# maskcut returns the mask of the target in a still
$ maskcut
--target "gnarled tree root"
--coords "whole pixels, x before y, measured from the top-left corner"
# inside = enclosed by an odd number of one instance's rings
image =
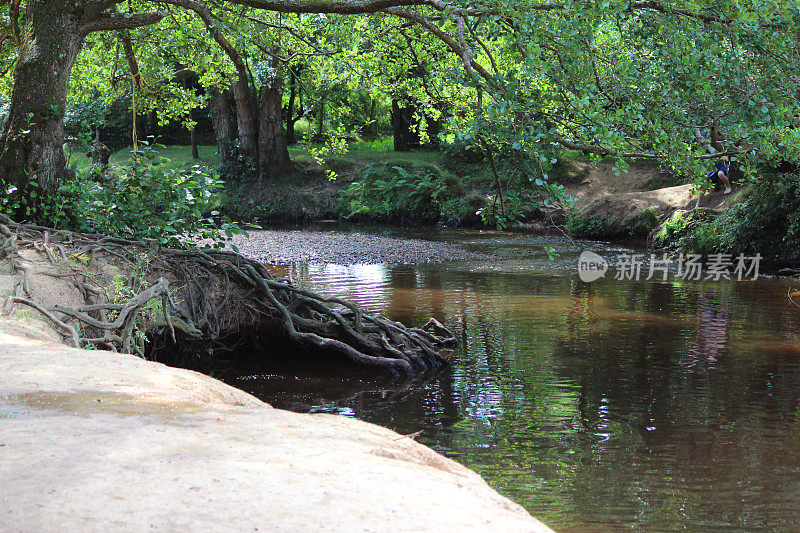
[[[381,316],[368,314],[354,303],[336,298],[327,298],[295,286],[272,275],[263,265],[230,251],[218,250],[186,250],[163,248],[154,243],[145,243],[105,236],[52,230],[32,225],[16,223],[0,214],[0,259],[7,259],[22,277],[15,293],[7,299],[4,309],[9,313],[17,303],[32,307],[49,318],[75,346],[99,345],[116,351],[144,355],[145,334],[168,333],[174,343],[177,334],[184,338],[213,342],[231,334],[263,329],[278,330],[297,343],[339,353],[359,364],[386,369],[396,374],[412,375],[447,364],[445,353],[457,346],[456,338],[442,324],[432,318],[423,328],[410,328]],[[44,306],[30,300],[26,267],[19,254],[24,249],[34,250],[49,261],[72,272],[50,275],[70,280],[86,298],[85,306],[69,307],[61,304]],[[137,271],[140,279],[128,278],[128,285],[136,293],[122,301],[102,287],[108,283],[97,278],[92,268],[112,262],[123,270]]]

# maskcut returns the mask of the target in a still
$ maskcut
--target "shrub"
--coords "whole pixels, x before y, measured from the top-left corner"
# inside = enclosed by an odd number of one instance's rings
[[[437,221],[442,213],[439,197],[445,188],[438,176],[428,169],[412,166],[408,168],[397,165],[391,166],[369,165],[358,178],[342,191],[337,208],[343,218],[362,218],[384,220],[393,220],[404,219],[422,221]]]
[[[164,166],[168,161],[158,156],[158,151],[147,145],[135,154],[130,164],[119,168],[114,176],[109,176],[102,184],[77,175],[66,183],[54,194],[42,194],[36,181],[31,181],[26,191],[14,191],[12,187],[0,185],[7,193],[0,198],[0,212],[58,229],[93,230],[114,236],[136,240],[152,239],[164,245],[175,247],[192,246],[196,243],[218,247],[224,246],[224,241],[241,232],[240,228],[221,216],[217,210],[222,202],[221,192],[224,185],[218,176],[209,174],[206,169],[196,166],[189,170],[165,170]]]
[[[464,141],[458,141],[444,147],[441,156],[441,161],[444,168],[452,172],[459,174],[468,174],[473,172],[475,166],[483,166],[485,163],[485,153],[479,148],[475,147]]]
[[[481,216],[482,211],[487,205],[488,198],[484,195],[474,192],[462,195],[460,194],[442,201],[441,208],[442,222],[449,226],[458,226],[462,225],[477,226],[484,225]]]
[[[513,225],[517,225],[522,223],[530,213],[533,202],[529,194],[513,190],[506,190],[502,199],[502,206],[500,196],[496,194],[486,196],[484,206],[479,209],[477,213],[485,226],[494,227],[500,230],[505,229]]]
[[[690,212],[677,212],[664,223],[656,236],[656,244],[696,253],[708,253],[717,252],[752,255],[756,253],[789,259],[800,259],[800,173],[766,175],[753,185],[740,201],[732,205],[718,215],[705,210],[698,210]]]
[[[134,239],[153,239],[164,245],[177,247],[194,242],[212,239],[216,248],[224,245],[223,241],[242,231],[239,227],[220,217],[218,209],[222,202],[221,193],[224,186],[218,175],[212,175],[204,167],[196,166],[189,170],[164,170],[163,165],[168,161],[158,156],[158,151],[146,145],[142,150],[133,153],[133,161],[128,165],[120,168],[115,179],[106,185],[94,184],[92,200],[83,206],[87,220],[95,229],[110,235]]]
[[[654,237],[654,244],[684,251],[688,253],[699,253],[704,254],[723,251],[725,247],[721,219],[716,213],[706,210],[697,210],[693,211],[677,211],[663,223]]]
[[[658,214],[654,209],[649,207],[638,213],[628,224],[628,235],[633,238],[640,237],[644,237],[650,234],[658,225]]]
[[[38,183],[34,180],[29,181],[26,188],[20,191],[14,186],[9,185],[0,180],[0,212],[14,219],[33,222],[41,225],[58,229],[76,229],[84,226],[84,211],[82,207],[87,203],[87,199],[91,197],[92,182],[75,178],[67,181],[54,193],[47,193],[42,191]]]
[[[602,220],[596,216],[589,216],[585,217],[581,216],[576,213],[569,213],[566,218],[565,229],[570,236],[580,238],[598,238],[604,235],[604,225]]]

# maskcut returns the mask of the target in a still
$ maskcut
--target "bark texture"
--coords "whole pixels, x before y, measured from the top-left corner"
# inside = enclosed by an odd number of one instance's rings
[[[292,164],[288,153],[286,137],[284,133],[282,117],[282,79],[278,76],[268,85],[263,88],[261,97],[259,123],[259,174],[262,179],[279,177],[289,175],[292,169]]]
[[[254,168],[258,168],[258,109],[256,105],[256,101],[252,93],[247,77],[240,74],[237,80],[232,86],[236,108],[239,145],[239,152],[242,157],[251,161]]]
[[[55,191],[66,174],[66,160],[62,148],[64,141],[63,121],[71,69],[80,51],[84,37],[81,30],[82,20],[74,2],[34,2],[29,3],[22,26],[30,28],[30,33],[23,35],[19,62],[16,70],[10,110],[3,129],[2,150],[0,154],[0,176],[20,189],[24,189],[29,180],[35,180],[47,192]]]
[[[234,156],[234,152],[233,145],[235,138],[230,111],[226,94],[221,90],[214,87],[211,91],[211,109],[212,123],[215,134],[217,149],[219,155],[223,163],[230,162]]]
[[[112,9],[122,0],[29,0],[25,8],[20,39],[20,49],[9,113],[4,123],[0,151],[0,178],[23,191],[31,181],[36,181],[45,192],[55,192],[69,174],[63,150],[64,136],[64,118],[71,71],[86,36],[95,31],[124,30],[154,23],[164,17],[163,13],[121,15]]]

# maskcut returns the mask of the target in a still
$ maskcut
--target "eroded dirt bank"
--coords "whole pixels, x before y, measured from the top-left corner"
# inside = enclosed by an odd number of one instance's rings
[[[566,184],[569,191],[577,200],[576,204],[578,217],[588,220],[594,220],[598,224],[596,237],[642,237],[678,209],[692,209],[697,201],[697,195],[692,184],[685,182],[687,178],[678,178],[662,170],[656,165],[645,163],[632,163],[626,171],[618,171],[613,164],[605,162],[594,164],[574,162],[571,169],[571,178]],[[707,190],[701,206],[708,209],[723,209],[732,196],[724,196],[723,191]],[[733,182],[734,191],[742,187],[738,182]]]
[[[46,328],[25,325],[25,321],[0,319],[0,528],[4,531],[140,531],[145,529],[207,531],[549,531],[521,507],[496,493],[475,473],[404,436],[374,425],[331,415],[302,415],[274,409],[245,393],[206,376],[142,360],[134,356],[74,349],[49,341]]]

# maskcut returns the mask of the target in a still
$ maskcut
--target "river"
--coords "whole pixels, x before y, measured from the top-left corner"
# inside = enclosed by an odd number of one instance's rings
[[[577,254],[589,247],[604,257],[639,251],[625,245],[575,242],[562,237],[442,229],[409,235],[463,244],[468,250],[496,255],[496,259],[419,265],[353,265],[293,264],[276,266],[274,271],[318,292],[350,298],[368,309],[415,326],[434,316],[453,330],[462,342],[451,367],[425,379],[406,384],[357,372],[286,366],[268,373],[228,377],[228,381],[275,406],[299,411],[332,413],[373,422],[408,435],[480,473],[494,487],[558,530],[600,530],[636,527],[649,530],[799,529],[800,521],[800,310],[786,297],[792,283],[784,278],[750,281],[616,280],[613,271],[591,284],[578,280]],[[551,260],[544,245],[552,245],[559,256]]]

